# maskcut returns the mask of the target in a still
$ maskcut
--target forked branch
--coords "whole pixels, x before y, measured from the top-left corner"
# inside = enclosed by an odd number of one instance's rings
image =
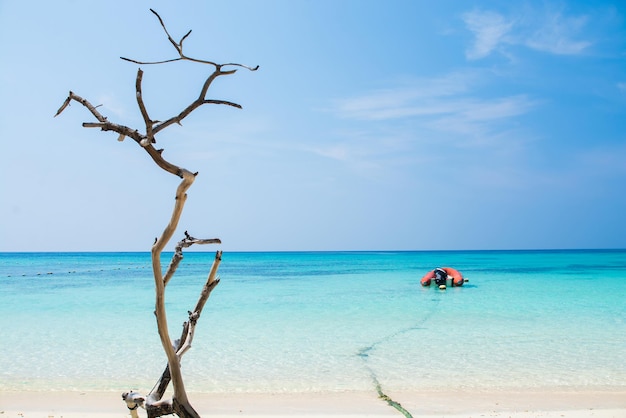
[[[124,136],[132,139],[143,147],[157,165],[166,171],[183,178],[183,170],[179,167],[165,160],[162,156],[163,149],[158,150],[153,147],[145,134],[140,133],[137,129],[133,129],[127,126],[110,122],[89,101],[70,91],[68,96],[56,113],[55,117],[59,115],[70,105],[71,101],[75,101],[85,106],[99,122],[84,122],[82,127],[91,128],[99,128],[103,131],[111,131],[119,133],[118,140],[123,140]]]
[[[185,238],[178,242],[177,246],[175,247],[175,251],[169,266],[164,277],[164,284],[166,285],[174,274],[179,265],[183,258],[183,248],[187,248],[195,244],[203,245],[206,244],[221,244],[221,240],[217,238],[209,239],[198,239],[191,236],[185,230]]]
[[[180,57],[158,61],[140,61],[124,57],[119,57],[122,59],[136,64],[145,65],[160,64],[185,60],[203,64],[213,65],[218,71],[223,67],[231,66],[244,68],[254,72],[260,67],[258,66],[252,67],[235,63],[219,64],[211,61],[193,58],[184,54],[183,49],[183,41],[193,32],[190,30],[183,36],[179,42],[176,42],[169,33],[165,25],[163,20],[157,12],[152,9],[149,9],[158,19],[169,41],[174,47]],[[237,70],[233,70],[227,73],[234,73]]]
[[[199,95],[196,99],[177,114],[161,122],[151,119],[143,99],[142,85],[143,77],[143,72],[140,67],[137,72],[135,86],[137,103],[145,125],[145,133],[141,133],[136,129],[132,129],[126,126],[110,122],[91,103],[71,91],[66,99],[56,113],[55,117],[61,114],[73,101],[77,101],[88,109],[98,122],[84,122],[82,127],[99,128],[104,131],[112,131],[118,133],[118,140],[122,142],[125,137],[130,137],[145,149],[158,166],[167,171],[182,178],[183,174],[181,168],[166,161],[162,156],[163,149],[156,149],[151,145],[156,143],[155,135],[164,129],[174,124],[181,124],[184,119],[195,110],[205,104],[225,105],[241,109],[241,105],[230,101],[217,99],[210,99],[206,96],[213,81],[218,77],[235,73],[236,69],[224,70],[223,67],[238,67],[245,68],[251,71],[256,71],[260,66],[252,67],[235,63],[219,64],[211,61],[198,59],[186,56],[183,52],[183,42],[190,35],[191,30],[184,35],[179,42],[174,41],[158,13],[150,9],[157,17],[170,42],[178,52],[179,58],[169,60],[153,62],[144,62],[121,57],[124,60],[139,64],[155,64],[183,60],[212,65],[215,69],[207,78],[203,84]]]

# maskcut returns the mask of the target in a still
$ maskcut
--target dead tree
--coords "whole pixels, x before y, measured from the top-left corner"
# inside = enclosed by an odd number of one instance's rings
[[[121,57],[123,60],[142,65],[161,64],[184,60],[211,66],[215,69],[203,83],[199,96],[179,113],[163,121],[155,120],[150,117],[142,96],[142,84],[143,72],[140,67],[137,72],[135,87],[137,103],[145,125],[145,132],[122,125],[111,122],[104,116],[87,100],[70,91],[69,95],[57,112],[56,117],[74,101],[80,103],[95,117],[96,122],[84,122],[82,127],[95,128],[116,133],[120,142],[129,137],[141,146],[160,168],[182,179],[176,191],[174,208],[169,222],[160,237],[156,238],[151,250],[152,267],[154,276],[156,300],[155,313],[160,339],[167,358],[167,365],[156,385],[146,396],[133,391],[122,394],[122,398],[126,403],[134,418],[138,417],[137,408],[140,406],[146,409],[148,418],[152,418],[170,414],[175,414],[182,418],[200,418],[190,403],[184,385],[180,364],[182,356],[191,346],[197,321],[211,292],[219,282],[217,272],[221,259],[221,251],[217,251],[213,264],[195,307],[189,311],[189,318],[183,325],[181,337],[173,342],[170,336],[164,300],[166,286],[173,276],[183,257],[183,249],[195,244],[206,244],[221,243],[219,239],[196,239],[185,231],[184,237],[175,248],[175,252],[167,269],[163,271],[161,264],[161,254],[177,229],[187,196],[186,192],[193,183],[198,173],[189,171],[166,160],[163,156],[163,149],[155,148],[156,134],[175,124],[180,124],[183,119],[204,104],[228,105],[237,108],[242,108],[237,104],[229,101],[206,98],[208,91],[214,80],[221,76],[234,74],[238,67],[254,71],[258,69],[235,63],[220,64],[187,56],[183,51],[183,43],[190,34],[191,29],[177,43],[170,35],[162,19],[154,10],[149,9],[158,19],[169,41],[177,51],[179,57],[161,61],[143,62]],[[170,382],[173,387],[172,399],[162,399]]]

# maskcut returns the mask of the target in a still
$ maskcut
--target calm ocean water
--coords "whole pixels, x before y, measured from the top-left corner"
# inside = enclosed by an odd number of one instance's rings
[[[193,347],[182,360],[189,392],[287,392],[373,390],[374,378],[387,390],[498,390],[557,388],[565,389],[626,389],[626,251],[509,251],[225,253],[220,269],[221,282],[210,297],[197,328]],[[1,253],[0,266],[0,390],[42,389],[109,390],[150,390],[165,365],[153,315],[154,293],[148,253]],[[177,337],[188,310],[193,308],[215,253],[187,253],[179,271],[169,285],[166,298],[171,332]],[[464,287],[444,290],[420,287],[421,276],[438,265],[456,267],[470,280]]]

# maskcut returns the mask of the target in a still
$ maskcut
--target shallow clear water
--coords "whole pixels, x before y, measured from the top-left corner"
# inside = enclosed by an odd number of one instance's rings
[[[182,358],[188,391],[293,392],[353,390],[372,390],[374,378],[387,390],[470,389],[474,390],[626,387],[626,251],[535,251],[225,253],[220,269],[221,282],[212,294],[197,327],[193,348]],[[115,390],[150,390],[166,363],[156,331],[153,282],[148,253],[2,253],[0,263],[0,390],[38,389]],[[187,253],[177,274],[169,284],[166,297],[171,333],[177,338],[188,311],[194,306],[215,253]],[[446,265],[459,269],[470,281],[464,286],[443,291],[420,286],[420,277],[435,267]]]

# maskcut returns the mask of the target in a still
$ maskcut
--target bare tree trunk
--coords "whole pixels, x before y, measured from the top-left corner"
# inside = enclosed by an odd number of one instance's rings
[[[214,70],[205,81],[198,98],[184,108],[180,113],[161,122],[151,119],[143,99],[142,89],[143,71],[138,68],[135,86],[137,103],[145,125],[145,134],[124,125],[112,123],[89,102],[71,91],[55,116],[59,115],[74,101],[84,105],[98,122],[85,122],[82,127],[99,128],[103,131],[112,131],[118,134],[118,140],[122,141],[127,137],[131,138],[145,150],[156,164],[164,170],[181,178],[181,182],[176,191],[174,208],[169,222],[159,238],[155,240],[151,251],[152,267],[155,285],[155,313],[160,340],[167,359],[167,364],[159,380],[147,397],[135,392],[127,392],[121,395],[133,418],[138,418],[138,406],[146,409],[148,418],[156,418],[164,415],[175,414],[182,418],[201,418],[190,403],[185,387],[180,365],[182,356],[191,348],[197,322],[210,294],[219,282],[217,273],[223,252],[218,251],[200,296],[193,310],[189,312],[189,319],[184,323],[181,338],[173,342],[170,336],[165,306],[165,290],[183,257],[183,249],[195,244],[207,244],[222,243],[219,239],[197,239],[185,232],[185,238],[179,242],[167,270],[163,271],[161,263],[162,252],[175,233],[187,199],[187,192],[195,180],[198,173],[193,173],[164,159],[162,155],[164,150],[153,148],[156,141],[155,135],[164,129],[174,124],[180,124],[183,119],[204,104],[218,104],[241,108],[238,104],[223,100],[207,99],[206,95],[213,81],[220,76],[234,74],[236,69],[224,70],[225,67],[239,67],[254,71],[259,69],[233,63],[221,64],[189,57],[183,53],[183,42],[189,35],[191,31],[184,35],[179,42],[174,41],[168,32],[162,19],[152,8],[170,42],[178,52],[178,57],[170,60],[154,62],[142,62],[126,58],[121,58],[127,61],[144,65],[165,63],[184,60],[213,66]],[[171,382],[173,387],[173,395],[171,399],[163,399],[164,393]]]
[[[152,263],[156,292],[155,313],[157,321],[157,326],[162,345],[167,357],[168,365],[174,390],[173,400],[175,405],[179,404],[180,408],[186,412],[183,415],[179,414],[180,417],[185,417],[195,418],[199,416],[189,404],[182,377],[180,366],[180,361],[173,346],[169,335],[166,311],[165,306],[165,288],[166,284],[162,274],[161,261],[161,254],[163,249],[175,232],[187,198],[186,192],[193,183],[195,176],[191,173],[185,170],[183,173],[183,179],[176,192],[176,200],[174,210],[170,222],[159,239],[155,243],[152,248]]]

